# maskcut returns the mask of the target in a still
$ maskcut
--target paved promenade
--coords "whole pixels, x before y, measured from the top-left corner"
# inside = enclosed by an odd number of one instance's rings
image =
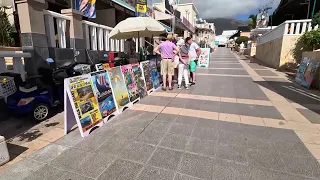
[[[85,139],[81,138],[78,129],[74,131],[33,154],[0,173],[0,180],[134,180],[320,180],[320,119],[317,113],[312,114],[311,108],[316,112],[320,100],[315,93],[302,90],[294,85],[282,74],[258,64],[236,56],[228,48],[220,48],[212,54],[209,68],[198,68],[197,84],[189,90],[158,91],[145,98],[101,128],[98,129]],[[302,100],[301,93],[314,97],[307,101]]]

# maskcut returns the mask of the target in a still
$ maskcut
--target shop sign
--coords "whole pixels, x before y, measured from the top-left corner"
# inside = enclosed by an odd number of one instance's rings
[[[147,0],[136,0],[136,16],[139,17],[145,17],[147,12]]]

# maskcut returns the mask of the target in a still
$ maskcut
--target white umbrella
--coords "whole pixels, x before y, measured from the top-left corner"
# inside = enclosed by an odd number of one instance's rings
[[[154,19],[150,17],[131,17],[122,21],[116,25],[110,33],[110,38],[115,39],[126,39],[133,38],[146,37],[150,37],[157,36],[166,32],[165,28],[157,21]]]

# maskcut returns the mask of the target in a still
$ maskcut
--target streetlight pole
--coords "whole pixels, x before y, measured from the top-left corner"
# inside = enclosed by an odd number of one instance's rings
[[[307,19],[309,19],[310,9],[311,0],[308,0],[308,6]]]
[[[313,18],[315,12],[315,8],[316,6],[317,0],[314,0],[313,8],[311,18]]]
[[[175,22],[176,24],[175,19],[175,9],[177,8],[176,5],[175,0],[169,0],[169,5],[173,8],[171,9],[172,19],[172,33],[174,36],[175,28]]]
[[[175,15],[173,10],[173,14],[172,12],[173,16],[172,21],[172,32],[174,36],[175,30]]]
[[[309,19],[310,9],[311,4],[311,0],[305,0],[305,2],[304,3],[300,3],[300,5],[306,5],[307,4],[308,5],[307,18],[308,19]]]

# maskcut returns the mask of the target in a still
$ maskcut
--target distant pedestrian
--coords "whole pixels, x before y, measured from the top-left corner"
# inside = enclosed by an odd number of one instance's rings
[[[189,89],[189,57],[188,52],[189,54],[189,49],[190,45],[186,43],[185,43],[183,39],[182,39],[178,41],[177,44],[179,48],[179,54],[178,52],[179,57],[178,74],[178,89],[181,89],[182,81],[182,80],[184,76],[185,84],[185,88],[188,89]]]
[[[175,44],[171,41],[173,37],[173,36],[169,34],[166,41],[161,43],[161,44],[154,49],[154,52],[160,55],[161,55],[161,72],[163,80],[163,85],[162,90],[166,91],[166,85],[167,74],[169,83],[168,81],[169,90],[172,90],[172,77],[174,74],[174,65],[173,61],[174,55],[174,51],[175,49],[178,53],[179,50]]]
[[[240,54],[243,55],[244,53],[244,51],[245,47],[244,49],[245,46],[243,42],[240,44]]]
[[[193,41],[191,37],[187,37],[185,41],[186,44],[187,42],[190,46],[189,48],[189,52],[190,66],[189,64],[190,68],[191,76],[192,80],[190,80],[191,82],[191,86],[195,85],[196,79],[196,70],[198,59],[201,53],[201,49],[200,49],[199,45],[194,42]]]

